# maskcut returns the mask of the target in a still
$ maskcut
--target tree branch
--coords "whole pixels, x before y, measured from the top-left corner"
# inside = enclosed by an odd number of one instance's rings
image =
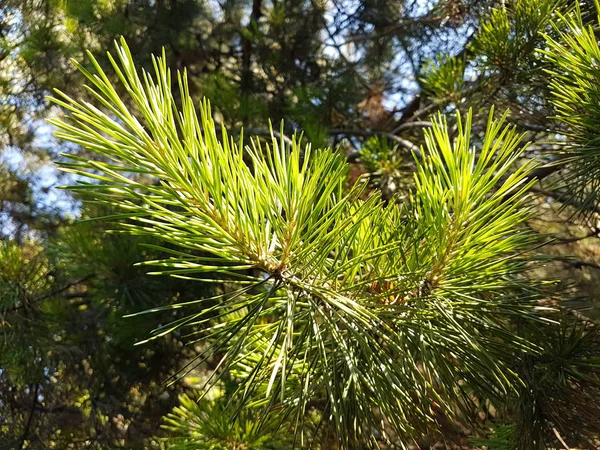
[[[242,60],[241,83],[241,92],[243,97],[248,96],[252,85],[252,70],[251,66],[252,54],[252,41],[250,37],[248,37],[242,33]],[[253,31],[253,27],[257,26],[261,16],[262,0],[253,0],[251,12],[248,25],[246,28],[246,32],[250,35]]]
[[[92,274],[85,277],[76,281],[71,282],[63,286],[50,291],[39,296],[35,298],[30,302],[23,303],[1,310],[0,313],[12,312],[17,311],[22,308],[28,305],[39,302],[47,298],[52,297],[61,293],[76,285],[80,284],[92,278]]]
[[[411,121],[413,122],[409,122],[403,123],[394,128],[390,133],[395,135],[396,134],[400,133],[400,132],[410,128],[423,127],[429,127],[433,124],[429,121]]]
[[[582,269],[580,268],[586,267],[595,269],[600,270],[600,264],[595,263],[582,260],[565,257],[558,257],[558,255],[555,259],[566,264],[571,266],[577,269]]]
[[[572,206],[580,210],[585,210],[596,213],[600,214],[600,207],[592,204],[586,204],[579,201],[571,195],[561,192],[557,191],[553,191],[535,187],[532,187],[530,190],[535,193],[545,196],[553,198],[558,201],[566,205]],[[529,180],[535,178],[533,171],[528,177]],[[542,174],[546,173],[546,171],[541,171]],[[539,169],[546,169],[543,167]],[[556,167],[555,165],[550,167]],[[552,170],[556,171],[557,169]]]
[[[33,401],[32,406],[30,410],[29,417],[19,444],[18,450],[22,450],[24,447],[27,440],[35,411],[37,403],[37,399],[39,391],[40,385],[36,384],[33,394]]]
[[[417,158],[421,159],[422,155],[419,146],[390,132],[370,130],[362,130],[340,129],[330,129],[328,134],[335,135],[340,134],[350,136],[362,136],[366,137],[377,136],[384,136],[392,140],[397,143],[402,147],[414,153]]]

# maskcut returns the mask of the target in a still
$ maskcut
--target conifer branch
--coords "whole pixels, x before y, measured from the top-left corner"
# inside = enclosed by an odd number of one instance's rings
[[[158,306],[146,312],[196,306],[202,309],[156,330],[145,342],[183,328],[208,347],[187,370],[214,354],[222,356],[206,387],[230,370],[239,380],[234,417],[249,407],[263,418],[277,410],[297,420],[300,435],[309,404],[327,403],[341,445],[347,449],[370,441],[374,433],[382,433],[381,414],[404,443],[429,432],[439,414],[468,416],[471,394],[494,399],[516,390],[520,380],[511,368],[520,355],[535,351],[537,346],[512,332],[510,317],[535,320],[536,288],[521,276],[525,268],[524,253],[535,245],[535,236],[522,226],[531,215],[525,194],[535,180],[529,180],[533,165],[516,165],[524,150],[517,132],[490,114],[483,144],[475,150],[470,144],[471,114],[459,122],[457,138],[452,141],[444,116],[435,116],[417,158],[416,188],[406,204],[384,203],[376,193],[362,199],[364,183],[346,190],[347,161],[330,149],[317,150],[273,134],[268,145],[255,138],[248,147],[237,146],[224,129],[218,137],[207,100],[200,106],[200,118],[189,94],[185,72],[176,76],[182,105],[179,111],[171,93],[171,74],[163,56],[154,60],[155,74],[139,73],[124,40],[117,47],[117,59],[108,58],[135,107],[128,108],[91,54],[96,74],[77,64],[90,83],[87,89],[95,103],[72,99],[59,92],[54,102],[72,112],[66,120],[53,120],[58,137],[81,145],[99,156],[94,161],[71,155],[62,169],[93,180],[70,187],[88,198],[120,209],[115,226],[124,232],[155,237],[167,245],[154,247],[172,256],[162,260],[142,262],[159,268],[153,273],[237,285],[234,291],[178,305]]]

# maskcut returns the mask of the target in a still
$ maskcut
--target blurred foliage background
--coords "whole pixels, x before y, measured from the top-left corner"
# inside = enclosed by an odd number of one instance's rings
[[[203,349],[178,332],[136,347],[158,325],[178,319],[177,309],[148,315],[124,316],[158,305],[196,299],[229,289],[181,279],[149,276],[136,262],[164,257],[151,239],[109,233],[106,222],[79,220],[113,214],[106,207],[87,203],[55,187],[75,181],[71,175],[58,172],[53,165],[63,151],[88,157],[83,149],[54,138],[45,120],[65,114],[46,100],[54,87],[77,99],[84,92],[82,75],[70,63],[71,57],[91,70],[85,51],[92,51],[105,67],[105,52],[123,35],[141,67],[151,67],[150,55],[165,49],[171,69],[187,69],[194,99],[210,98],[216,122],[234,134],[268,136],[269,119],[276,125],[285,118],[284,133],[299,132],[316,147],[338,147],[352,163],[349,184],[368,173],[370,189],[381,189],[385,199],[406,197],[413,184],[414,160],[432,113],[474,110],[473,140],[481,142],[490,106],[509,111],[508,120],[532,142],[523,158],[537,160],[536,216],[528,225],[550,242],[541,249],[548,261],[533,268],[538,278],[559,280],[556,296],[547,301],[593,327],[600,316],[600,210],[595,194],[599,177],[594,165],[598,121],[584,119],[585,111],[598,108],[600,79],[594,47],[599,29],[593,1],[545,0],[1,0],[0,5],[0,449],[33,449],[254,448],[290,448],[291,443],[268,427],[259,431],[250,416],[231,424],[223,404],[235,380],[223,380],[221,390],[199,404],[193,400],[212,365],[210,361],[172,384],[166,383]],[[504,436],[516,427],[515,411],[483,411],[480,431],[447,423],[447,439],[423,443],[423,448],[507,448]],[[567,18],[574,14],[575,2],[580,6],[582,25],[592,26],[584,53],[552,51],[552,45],[574,29]],[[318,427],[321,411],[314,409],[314,439],[322,449],[337,448],[330,431]],[[563,153],[566,142],[579,141],[583,163]],[[592,432],[598,432],[600,415],[590,404],[586,417]],[[557,386],[539,382],[536,401],[553,403],[555,398],[541,398]],[[585,92],[560,98],[561,89],[569,89],[569,79],[576,86],[589,86]],[[556,353],[579,352],[562,338],[557,338]],[[575,445],[557,434],[553,439],[557,446]],[[583,350],[592,352],[597,343],[591,339]],[[582,411],[570,411],[575,422]]]

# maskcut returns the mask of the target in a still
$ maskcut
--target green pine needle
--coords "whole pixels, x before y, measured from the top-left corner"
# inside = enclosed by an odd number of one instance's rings
[[[207,388],[229,371],[240,383],[232,399],[233,417],[238,417],[244,408],[253,408],[259,418],[281,409],[295,430],[298,445],[306,439],[301,425],[309,409],[319,404],[345,449],[361,442],[376,446],[390,429],[403,444],[438,427],[439,415],[467,417],[476,397],[501,400],[521,384],[511,368],[524,352],[534,351],[535,346],[514,334],[513,321],[535,318],[536,289],[522,276],[528,260],[524,255],[536,242],[523,225],[531,214],[526,197],[532,165],[518,165],[522,154],[521,137],[490,113],[485,138],[477,150],[470,145],[471,113],[458,123],[458,138],[451,140],[444,116],[434,118],[415,177],[415,189],[407,204],[383,203],[376,193],[361,199],[364,183],[345,192],[347,162],[330,149],[314,150],[296,140],[273,139],[267,146],[254,139],[249,147],[234,143],[225,130],[218,136],[207,100],[201,104],[199,118],[189,93],[186,73],[177,73],[178,102],[171,92],[172,78],[164,57],[154,59],[155,73],[139,72],[123,39],[111,64],[128,99],[124,99],[90,54],[96,70],[93,74],[76,63],[89,80],[87,89],[94,101],[74,100],[59,92],[54,102],[72,112],[65,120],[52,120],[60,138],[80,145],[98,156],[92,160],[72,156],[62,169],[92,179],[71,188],[86,198],[118,207],[116,227],[133,234],[151,236],[162,241],[169,259],[144,262],[159,267],[158,273],[236,285],[231,292],[194,303],[205,308],[158,330],[150,339],[184,328],[207,349],[193,365],[216,354],[220,359]],[[157,306],[154,310],[190,305]]]

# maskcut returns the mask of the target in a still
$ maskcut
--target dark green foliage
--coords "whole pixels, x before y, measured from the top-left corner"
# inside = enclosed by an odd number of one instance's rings
[[[536,336],[543,335],[546,340],[542,354],[524,359],[524,363],[519,369],[520,374],[525,383],[516,404],[517,421],[514,436],[517,448],[545,449],[555,445],[557,434],[568,442],[575,443],[582,447],[592,449],[596,447],[595,440],[600,432],[600,406],[596,400],[600,394],[600,335],[596,326],[590,323],[582,323],[571,317],[563,317],[559,327],[549,327],[543,330],[532,330]]]
[[[0,255],[2,300],[0,311],[2,334],[0,342],[0,389],[3,393],[2,414],[8,419],[0,426],[8,441],[0,441],[5,448],[17,448],[23,438],[36,448],[49,444],[61,447],[92,438],[101,445],[111,445],[127,434],[131,443],[140,446],[152,436],[177,395],[177,389],[166,390],[171,397],[159,397],[166,389],[161,383],[178,368],[189,355],[175,338],[162,341],[152,348],[134,347],[135,343],[156,326],[156,322],[139,317],[126,319],[122,316],[159,300],[167,303],[206,294],[206,289],[199,285],[190,286],[184,282],[149,280],[144,269],[132,267],[140,256],[158,257],[157,251],[140,249],[141,239],[106,234],[101,223],[95,222],[93,226],[86,224],[62,228],[46,248],[40,245],[3,242]],[[33,391],[39,396],[37,403],[33,402]],[[174,315],[170,315],[161,320],[172,320]]]

